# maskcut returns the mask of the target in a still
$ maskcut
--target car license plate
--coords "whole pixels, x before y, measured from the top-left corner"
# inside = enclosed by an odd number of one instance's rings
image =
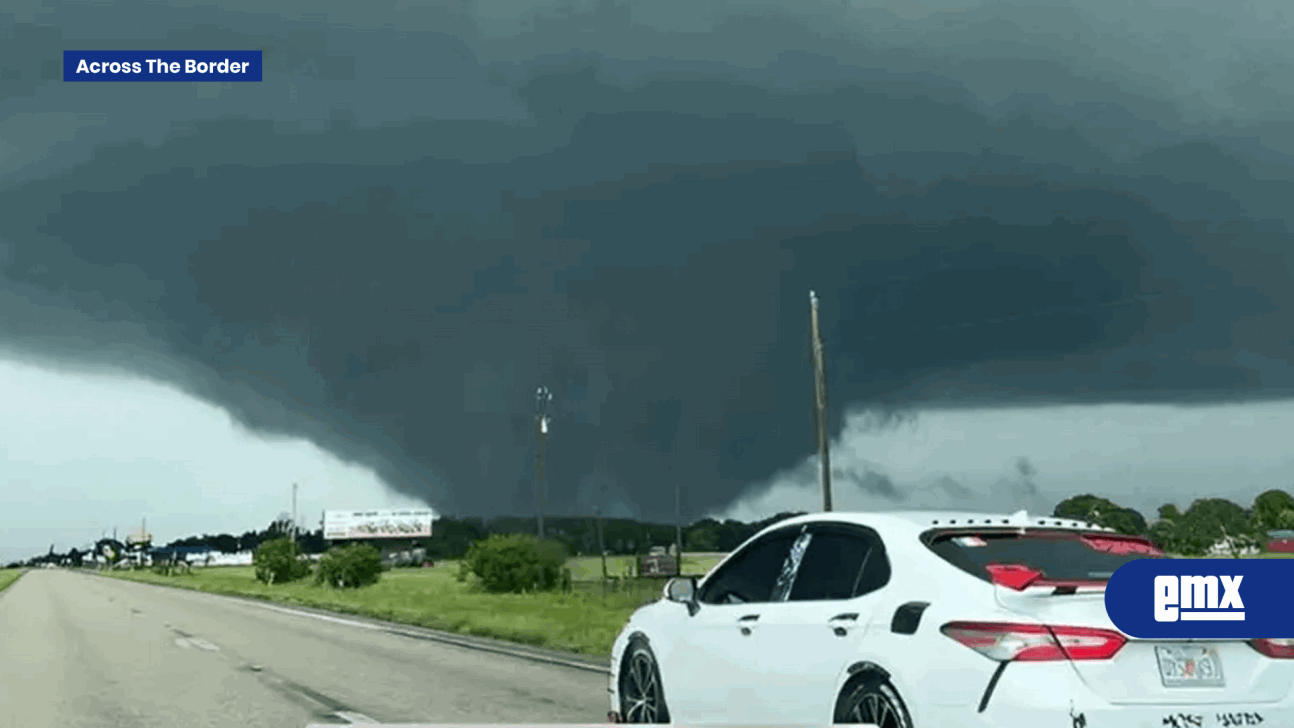
[[[1216,649],[1209,646],[1183,644],[1185,645],[1156,646],[1155,651],[1162,683],[1166,687],[1221,687],[1225,685],[1221,662]]]

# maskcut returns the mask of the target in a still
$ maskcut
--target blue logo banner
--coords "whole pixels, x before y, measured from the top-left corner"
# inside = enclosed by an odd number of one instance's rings
[[[136,51],[98,50],[86,51],[64,50],[63,81],[68,82],[262,82],[262,51]]]
[[[1278,559],[1141,559],[1122,565],[1111,577],[1105,593],[1105,602],[1108,616],[1120,630],[1137,639],[1227,639],[1294,638],[1294,560]]]

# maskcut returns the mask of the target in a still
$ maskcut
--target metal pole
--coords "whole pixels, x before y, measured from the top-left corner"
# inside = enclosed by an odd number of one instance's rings
[[[543,539],[545,534],[544,521],[545,500],[544,495],[545,486],[544,467],[544,453],[546,442],[546,431],[544,419],[540,418],[538,437],[538,443],[536,455],[536,490],[537,512],[537,522],[538,538]]]
[[[290,532],[292,541],[295,545],[296,540],[297,524],[297,496],[298,484],[293,482],[292,511],[292,522]]]
[[[541,386],[536,389],[536,439],[535,495],[538,538],[543,539],[545,535],[544,520],[546,480],[545,465],[546,445],[550,421],[547,413],[548,407],[552,400],[552,395],[547,387]]]
[[[818,304],[818,298],[814,292],[810,291],[811,316],[810,320],[814,370],[814,429],[819,459],[823,504],[823,511],[832,512],[831,473],[830,466],[827,409],[827,388],[824,358],[824,345],[820,334]]]

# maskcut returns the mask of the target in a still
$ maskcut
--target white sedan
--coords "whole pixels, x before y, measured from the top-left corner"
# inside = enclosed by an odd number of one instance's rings
[[[834,513],[796,517],[773,525],[743,544],[703,579],[672,579],[662,600],[636,611],[613,645],[609,719],[614,722],[748,725],[870,723],[886,728],[983,726],[1211,728],[1294,726],[1294,639],[1164,642],[1133,639],[1115,629],[1104,608],[1104,586],[1114,570],[1131,559],[1163,557],[1151,542],[1080,522],[1035,516],[924,512]]]

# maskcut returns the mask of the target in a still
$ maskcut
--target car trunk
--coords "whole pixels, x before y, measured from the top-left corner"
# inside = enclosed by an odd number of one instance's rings
[[[943,529],[922,536],[928,547],[950,563],[994,585],[998,605],[1020,616],[1020,622],[1088,628],[1120,632],[1109,618],[1104,603],[1104,586],[1117,567],[1139,558],[1163,558],[1163,554],[1147,540],[1110,533],[1017,528],[1018,529]],[[1069,662],[1090,690],[1114,704],[1183,706],[1231,703],[1267,703],[1282,700],[1290,691],[1288,672],[1243,641],[1210,640],[1164,641],[1130,639],[1109,659],[1074,659]]]
[[[1114,704],[1149,704],[1182,706],[1227,703],[1267,703],[1282,700],[1289,691],[1288,676],[1273,668],[1273,662],[1242,641],[1211,640],[1167,641],[1130,639],[1110,660],[1079,660],[1070,662],[1085,684],[1095,693]],[[1105,609],[1103,592],[1057,595],[1054,588],[1031,588],[1021,591],[999,586],[995,588],[999,605],[1028,619],[1051,625],[1081,626],[1117,631]],[[1173,679],[1185,670],[1212,671],[1204,662],[1220,662],[1220,680],[1200,679]],[[1161,660],[1169,676],[1161,674]],[[1200,654],[1211,649],[1213,654]]]

